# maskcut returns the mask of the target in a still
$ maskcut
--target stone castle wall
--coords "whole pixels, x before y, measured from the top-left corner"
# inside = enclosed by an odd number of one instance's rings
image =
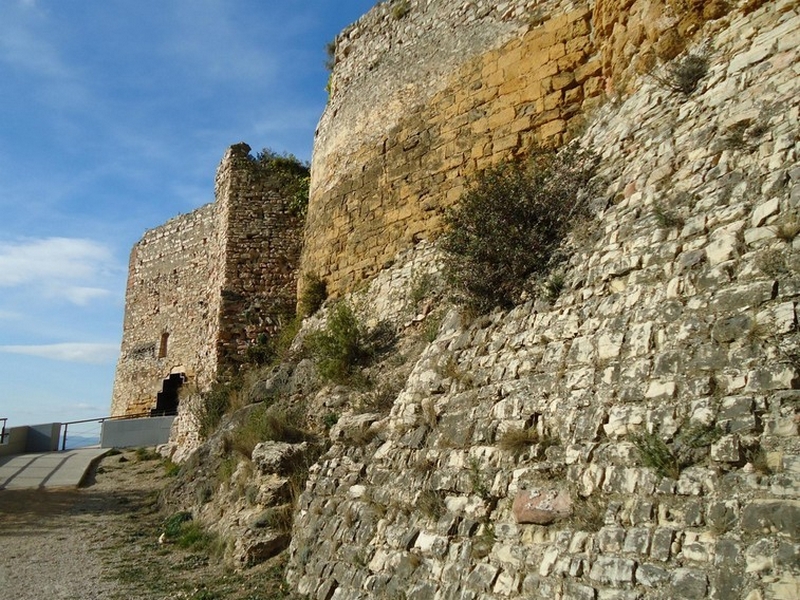
[[[249,155],[250,147],[239,143],[227,151],[217,172],[215,202],[147,232],[133,248],[130,261],[122,345],[115,380],[112,404],[112,415],[138,414],[155,408],[156,394],[161,391],[164,379],[173,373],[183,373],[193,391],[206,391],[222,371],[236,370],[250,346],[258,342],[259,336],[273,334],[287,305],[292,307],[296,294],[295,275],[301,237],[301,223],[290,211],[275,182],[266,177]]]
[[[710,70],[690,97],[668,90],[647,76],[634,80],[632,93],[601,108],[580,139],[599,153],[606,189],[597,201],[597,222],[574,243],[563,290],[554,303],[532,302],[463,325],[455,311],[443,320],[437,337],[417,362],[389,414],[342,415],[331,435],[332,446],[315,465],[297,510],[288,576],[299,592],[317,598],[352,600],[364,598],[463,599],[537,598],[646,600],[683,599],[793,599],[800,596],[800,449],[798,445],[800,362],[797,304],[800,299],[800,10],[796,1],[777,0],[752,9],[737,9],[708,28]],[[363,293],[370,299],[408,298],[412,274],[423,267],[402,256]],[[523,444],[507,434],[521,429],[535,432]],[[651,450],[641,450],[641,436],[652,441]]]
[[[219,357],[226,368],[233,368],[245,359],[248,347],[258,340],[259,336],[273,334],[284,321],[294,315],[296,291],[296,276],[302,240],[302,220],[293,214],[279,187],[251,159],[248,145],[240,144],[230,149],[217,174],[216,181],[216,196],[224,199],[222,221],[228,225],[224,229],[224,280],[221,291]]]
[[[582,127],[586,114],[600,104],[605,93],[624,88],[628,79],[662,59],[673,58],[700,29],[705,19],[716,19],[719,13],[693,10],[690,4],[655,0],[574,2],[564,0],[461,3],[410,1],[405,14],[397,12],[398,3],[381,3],[337,38],[330,101],[319,123],[314,148],[310,202],[300,274],[313,273],[325,279],[332,294],[348,292],[382,268],[397,253],[421,238],[431,238],[440,230],[441,212],[460,197],[470,176],[496,162],[523,151],[535,141],[558,144]]]
[[[217,357],[215,343],[219,336],[219,290],[222,284],[222,247],[220,243],[218,205],[209,204],[191,213],[174,218],[162,226],[147,232],[131,251],[121,352],[116,372],[112,404],[112,415],[139,414],[155,408],[156,394],[161,391],[162,381],[174,371],[185,373],[201,390],[210,386],[217,369]],[[161,345],[163,335],[167,335],[165,352]]]

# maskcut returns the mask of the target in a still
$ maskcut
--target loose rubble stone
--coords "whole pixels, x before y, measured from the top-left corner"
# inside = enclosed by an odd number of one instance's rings
[[[271,441],[257,444],[253,450],[251,459],[263,474],[272,473],[285,474],[291,471],[296,464],[310,451],[310,445],[306,442],[295,444]]]

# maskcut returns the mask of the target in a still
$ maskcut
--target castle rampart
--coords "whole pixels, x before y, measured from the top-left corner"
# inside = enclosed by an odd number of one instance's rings
[[[295,274],[301,236],[301,221],[291,212],[274,180],[267,177],[249,154],[249,146],[240,143],[228,149],[216,174],[216,201],[147,232],[131,251],[122,346],[115,381],[111,412],[115,415],[134,414],[163,409],[174,410],[174,405],[160,406],[156,398],[172,375],[172,387],[188,381],[198,391],[208,390],[221,371],[236,370],[248,347],[256,343],[261,335],[273,333],[287,305],[292,305],[296,292]]]
[[[560,144],[584,124],[586,113],[596,107],[608,92],[624,88],[629,77],[679,53],[704,20],[719,15],[668,1],[524,2],[519,0],[502,4],[483,2],[460,3],[411,1],[403,14],[391,3],[380,4],[337,38],[335,63],[330,84],[332,96],[318,127],[313,156],[311,190],[301,274],[312,272],[325,279],[332,294],[346,293],[371,276],[417,240],[434,236],[440,229],[441,212],[458,200],[472,174],[526,149],[533,141]]]

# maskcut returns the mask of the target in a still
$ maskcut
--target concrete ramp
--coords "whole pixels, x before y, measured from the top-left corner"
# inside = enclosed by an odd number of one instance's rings
[[[90,469],[91,465],[110,450],[106,448],[88,448],[68,451],[24,454],[0,457],[0,490],[7,489],[31,489],[77,487]]]

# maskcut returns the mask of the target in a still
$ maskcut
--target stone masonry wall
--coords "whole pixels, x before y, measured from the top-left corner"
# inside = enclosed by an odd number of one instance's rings
[[[244,360],[247,349],[262,335],[272,335],[286,318],[293,316],[296,293],[296,276],[302,239],[302,220],[290,211],[288,202],[274,182],[257,167],[249,155],[250,147],[240,143],[229,150],[217,174],[216,183],[216,194],[223,202],[221,209],[224,214],[225,279],[221,292],[219,356],[221,363],[232,368]]]
[[[797,306],[800,295],[800,7],[791,0],[777,0],[749,10],[732,10],[709,36],[710,70],[690,99],[662,87],[652,78],[635,79],[630,96],[604,105],[580,140],[600,153],[607,192],[597,200],[597,227],[576,239],[564,290],[553,304],[530,303],[465,324],[452,312],[418,362],[387,418],[371,415],[373,437],[333,438],[333,446],[312,469],[294,527],[288,578],[301,593],[320,599],[392,598],[423,599],[565,598],[572,599],[793,599],[800,596],[800,448],[798,441],[800,370]],[[649,466],[636,438],[648,433],[664,443],[661,457],[681,456],[680,470],[664,474]],[[507,433],[530,428],[539,435],[524,444],[509,445]]]
[[[116,375],[112,404],[112,415],[135,414],[155,409],[156,396],[169,373],[185,373],[191,385],[190,391],[207,391],[221,371],[236,371],[248,347],[258,342],[259,336],[272,334],[287,306],[293,307],[296,290],[295,270],[299,256],[302,223],[290,213],[278,187],[256,167],[246,144],[236,144],[227,151],[218,169],[216,181],[216,202],[170,221],[146,233],[131,253],[122,347]],[[194,426],[182,422],[184,415],[180,415],[176,427],[184,438]],[[168,335],[165,354],[161,345],[164,334]]]
[[[156,394],[161,390],[163,380],[174,370],[190,376],[201,389],[208,388],[216,373],[217,359],[215,341],[218,337],[219,290],[222,282],[222,248],[220,244],[217,204],[209,204],[191,213],[175,218],[158,228],[148,231],[131,251],[121,351],[116,373],[112,403],[112,415],[144,413],[155,407]],[[160,356],[161,340],[167,334],[166,356]]]
[[[602,2],[481,2],[459,3],[417,0],[406,3],[409,11],[400,17],[394,2],[380,4],[337,38],[330,102],[318,125],[313,155],[311,193],[301,272],[321,275],[334,295],[351,290],[420,238],[433,238],[440,228],[441,211],[459,199],[471,174],[525,149],[535,140],[558,144],[582,127],[586,113],[600,104],[602,96],[659,59],[672,59],[701,28],[704,19],[717,18],[719,13],[698,13],[675,2],[650,1]],[[683,21],[692,21],[677,40],[671,35]]]

